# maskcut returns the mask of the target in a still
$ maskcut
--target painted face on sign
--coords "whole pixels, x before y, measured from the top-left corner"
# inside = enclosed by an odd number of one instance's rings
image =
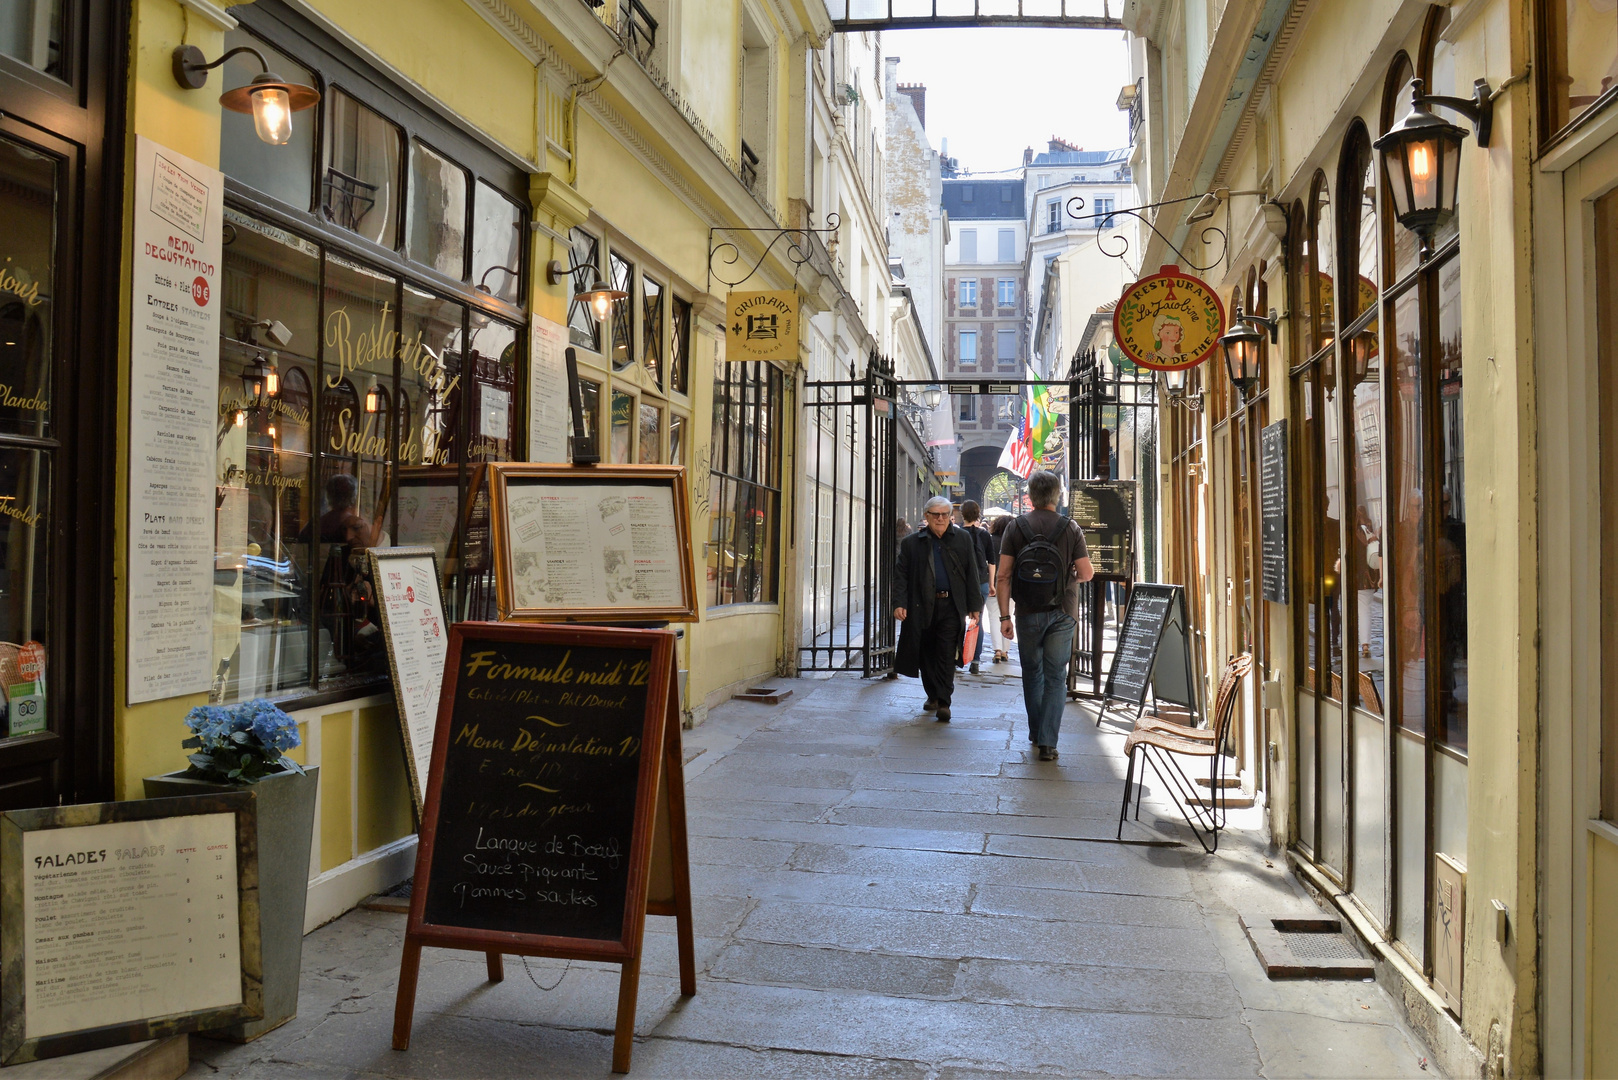
[[[1154,326],[1154,335],[1159,356],[1176,356],[1180,354],[1180,344],[1183,339],[1183,328],[1178,318],[1168,315],[1159,315]]]

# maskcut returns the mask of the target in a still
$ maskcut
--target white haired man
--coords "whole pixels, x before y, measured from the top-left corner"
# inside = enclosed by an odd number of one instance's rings
[[[1059,728],[1066,697],[1066,679],[1076,625],[1078,584],[1095,576],[1083,535],[1077,523],[1056,513],[1061,484],[1057,475],[1041,469],[1030,476],[1028,490],[1034,509],[1008,525],[1001,539],[997,592],[1002,631],[1009,638],[1018,641],[1030,741],[1037,746],[1039,761],[1056,761]],[[1014,624],[1009,611],[1013,598],[1018,606]]]
[[[924,507],[925,527],[906,537],[899,546],[894,617],[902,622],[894,666],[901,675],[920,676],[927,694],[926,711],[937,710],[937,721],[950,721],[955,669],[968,616],[980,611],[981,599],[978,549],[966,532],[952,523],[952,505],[948,499],[934,496]]]

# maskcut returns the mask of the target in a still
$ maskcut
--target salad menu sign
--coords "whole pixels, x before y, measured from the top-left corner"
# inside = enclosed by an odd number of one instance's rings
[[[451,628],[396,1009],[394,1046],[407,1049],[422,946],[470,949],[487,953],[491,979],[502,977],[502,953],[614,961],[624,964],[613,1069],[627,1072],[645,914],[674,914],[678,920],[682,992],[695,991],[678,708],[673,675],[673,634],[669,631],[467,622]]]

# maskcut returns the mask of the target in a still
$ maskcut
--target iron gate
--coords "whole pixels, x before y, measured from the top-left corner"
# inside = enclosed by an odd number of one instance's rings
[[[802,578],[800,672],[859,671],[864,678],[893,671],[896,635],[892,601],[897,550],[895,515],[897,484],[897,385],[892,362],[873,353],[863,379],[806,382],[803,406],[807,432],[805,459],[805,498],[799,499]]]
[[[1069,674],[1070,691],[1098,696],[1127,602],[1128,590],[1135,580],[1157,581],[1158,435],[1156,381],[1154,373],[1119,357],[1091,351],[1075,352],[1069,375],[1069,482],[1090,479],[1137,479],[1140,493],[1134,530],[1132,572],[1124,575],[1101,575],[1081,586],[1077,628]]]

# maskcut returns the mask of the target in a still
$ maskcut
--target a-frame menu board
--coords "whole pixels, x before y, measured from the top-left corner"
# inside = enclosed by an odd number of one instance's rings
[[[644,922],[647,912],[676,916],[682,994],[696,992],[678,703],[673,665],[674,633],[665,629],[596,628],[508,623],[459,623],[451,629],[397,997],[393,1046],[408,1049],[421,950],[425,946],[485,951],[491,980],[503,978],[502,953],[622,963],[613,1071],[629,1069]]]

